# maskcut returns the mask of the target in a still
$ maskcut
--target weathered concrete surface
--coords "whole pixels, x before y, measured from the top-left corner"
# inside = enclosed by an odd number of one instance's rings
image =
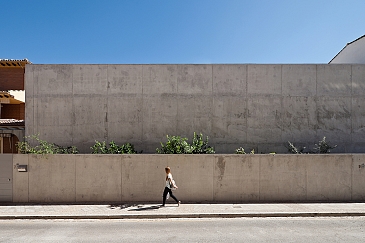
[[[90,148],[96,140],[109,142],[113,140],[119,144],[129,142],[133,143],[138,151],[142,150],[146,153],[154,153],[160,142],[165,142],[167,134],[187,137],[191,139],[193,132],[200,132],[210,137],[210,142],[216,149],[217,153],[232,153],[241,146],[248,151],[255,149],[256,153],[287,152],[286,145],[288,140],[299,146],[305,146],[311,148],[325,136],[331,144],[337,144],[336,153],[352,153],[365,152],[365,83],[365,65],[329,65],[325,64],[285,65],[226,64],[208,65],[32,65],[26,67],[25,77],[26,99],[26,135],[39,134],[42,139],[64,146],[76,145],[82,153],[91,153]]]
[[[29,156],[25,156],[20,154],[14,154],[13,157],[13,202],[28,202],[29,200]],[[17,164],[22,165],[27,165],[28,172],[18,172],[17,168]]]
[[[120,156],[110,156],[106,161],[104,156],[92,155],[76,155],[75,161],[76,169],[76,173],[75,177],[76,183],[76,189],[75,193],[76,197],[76,202],[95,201],[121,201],[121,171],[122,165]]]
[[[13,190],[12,186],[13,182],[13,172],[12,174],[13,168],[12,170],[13,155],[11,154],[0,154],[0,202],[11,202],[13,197]]]
[[[165,175],[164,169],[167,165],[168,161],[167,157],[140,155],[130,156],[122,156],[122,169],[121,173],[122,177],[121,181],[122,187],[122,201],[130,202],[143,201],[147,198],[151,198],[151,201],[162,201],[162,191],[164,188],[164,181],[163,179]]]
[[[178,198],[184,202],[207,203],[229,202],[234,203],[301,202],[357,202],[365,200],[365,191],[363,187],[365,180],[365,154],[299,155],[227,155],[223,154],[209,155],[63,155],[54,155],[40,156],[19,154],[13,157],[13,202],[67,202],[71,203],[94,202],[161,202],[163,189],[165,185],[165,176],[164,167],[170,166],[175,180],[179,188],[175,193]],[[29,172],[17,172],[16,164],[28,164]]]
[[[33,155],[28,155],[28,170],[29,168],[28,177],[28,202],[75,202],[76,188],[76,175],[75,164],[76,156],[69,156]],[[24,157],[19,155],[14,158],[16,159]],[[23,171],[18,173],[24,173]]]
[[[235,155],[237,156],[219,156],[215,157],[214,165],[215,163],[213,178],[213,182],[214,186],[213,190],[214,196],[214,201],[229,202],[238,202],[242,201],[249,202],[257,202],[260,198],[260,172],[260,163],[254,160],[253,156],[249,155],[245,156]]]

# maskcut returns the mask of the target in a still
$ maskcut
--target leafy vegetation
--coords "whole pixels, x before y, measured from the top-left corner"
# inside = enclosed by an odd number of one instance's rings
[[[194,132],[194,135],[192,140],[192,144],[188,144],[188,138],[186,138],[178,136],[171,136],[167,135],[167,140],[166,144],[160,143],[161,144],[161,148],[157,148],[156,151],[159,154],[210,154],[215,153],[215,152],[214,148],[208,145],[208,135],[204,141],[204,138],[202,133],[199,134],[199,135]]]
[[[156,148],[156,153],[161,154],[211,154],[215,153],[214,148],[208,145],[208,136],[204,137],[202,133],[197,134],[195,131],[190,145],[187,138],[178,136],[171,136],[167,135],[167,141],[165,144],[161,142],[161,148]],[[17,142],[18,151],[23,154],[78,154],[79,152],[76,146],[60,146],[46,141],[39,138],[39,135],[26,136],[24,142]],[[119,145],[112,141],[108,144],[104,141],[102,142],[95,140],[95,144],[91,148],[93,154],[136,154],[137,152],[131,143],[126,143],[122,145]],[[337,145],[330,146],[325,137],[323,139],[316,144],[312,150],[305,152],[306,147],[299,148],[289,141],[287,147],[289,152],[293,154],[316,153],[322,154],[331,152]],[[235,149],[235,154],[247,154],[243,147]],[[255,150],[251,150],[249,154],[254,154]]]
[[[337,145],[331,146],[326,142],[326,137],[322,137],[324,138],[317,144],[315,144],[315,148],[314,149],[316,153],[322,153],[320,154],[326,153],[330,153],[331,150],[337,147]]]
[[[199,135],[194,132],[194,136],[192,140],[192,144],[191,146],[193,155],[194,154],[210,154],[215,153],[214,148],[209,146],[208,145],[208,136],[207,136],[205,141],[202,133],[199,134]]]
[[[17,146],[20,153],[25,154],[77,154],[78,152],[77,148],[75,146],[65,147],[60,146],[53,143],[50,143],[44,140],[40,140],[39,135],[33,135],[29,136],[26,136],[24,142],[18,142]]]
[[[324,138],[317,144],[315,144],[314,151],[306,152],[309,153],[318,153],[322,154],[326,153],[330,153],[331,150],[337,147],[337,145],[331,146],[326,142],[326,137],[322,137]],[[288,142],[288,150],[290,153],[297,154],[301,154],[305,153],[304,151],[305,147],[298,149],[298,148],[294,146],[294,144],[289,141]]]
[[[306,147],[304,147],[300,149],[298,149],[298,148],[294,146],[294,144],[289,141],[288,142],[288,151],[293,154],[302,154],[305,148]]]
[[[166,144],[160,143],[161,144],[161,148],[157,148],[156,151],[157,153],[162,154],[187,154],[191,153],[191,147],[188,143],[187,141],[188,139],[187,138],[183,138],[179,136],[171,136],[167,135],[167,140]]]
[[[235,150],[236,155],[237,154],[246,154],[245,150],[243,150],[245,149],[241,147]],[[254,154],[255,152],[253,148],[250,152],[250,154]]]
[[[118,145],[113,141],[112,140],[109,144],[109,147],[107,146],[105,141],[101,142],[95,140],[95,144],[91,147],[92,153],[93,154],[135,154],[138,152],[134,149],[134,145],[127,143],[120,146]]]
[[[65,147],[54,144],[58,149],[57,152],[59,154],[78,154],[79,152],[76,146],[71,146]]]

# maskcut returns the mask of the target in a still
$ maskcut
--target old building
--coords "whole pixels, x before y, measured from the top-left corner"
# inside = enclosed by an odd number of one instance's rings
[[[25,65],[31,63],[26,59],[21,60],[5,59],[0,59],[0,153],[17,153],[17,149],[16,145],[19,140],[22,141],[25,134],[25,102],[17,99],[11,93],[11,91],[24,91],[24,81]]]

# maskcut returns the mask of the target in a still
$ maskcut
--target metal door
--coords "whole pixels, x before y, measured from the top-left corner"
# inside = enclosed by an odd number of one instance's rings
[[[12,183],[13,176],[12,161],[13,155],[11,154],[0,154],[0,202],[12,202]]]

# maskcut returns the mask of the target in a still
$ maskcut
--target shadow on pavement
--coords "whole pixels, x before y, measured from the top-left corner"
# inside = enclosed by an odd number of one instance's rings
[[[162,206],[156,205],[152,205],[154,206],[147,206],[145,207],[141,206],[137,206],[139,207],[132,209],[127,210],[129,211],[139,211],[154,210],[158,209]]]
[[[127,210],[129,211],[140,211],[155,210],[160,208],[161,206],[159,205],[145,206],[137,204],[112,204],[108,206],[110,207],[108,208],[113,209],[121,209],[119,210],[130,208],[132,208]]]

